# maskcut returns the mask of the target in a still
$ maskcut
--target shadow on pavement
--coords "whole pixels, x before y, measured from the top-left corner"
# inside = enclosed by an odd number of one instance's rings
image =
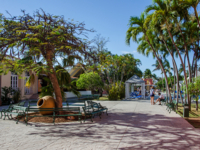
[[[92,123],[88,120],[84,124],[76,123],[66,124],[46,125],[36,125],[36,131],[31,132],[30,135],[39,135],[43,137],[60,137],[61,139],[65,139],[67,145],[68,139],[78,138],[81,143],[92,143],[101,144],[120,149],[167,149],[171,150],[178,149],[199,149],[200,145],[200,134],[199,130],[193,128],[187,123],[182,121],[186,121],[179,117],[172,117],[170,118],[163,115],[155,115],[139,113],[122,113],[116,110],[116,112],[109,113],[109,117],[104,114],[100,120],[97,116],[94,120],[94,123]]]

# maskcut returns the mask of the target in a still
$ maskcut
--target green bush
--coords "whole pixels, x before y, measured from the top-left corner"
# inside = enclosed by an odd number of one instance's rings
[[[13,98],[14,103],[18,103],[21,99],[21,90],[19,88],[13,91],[13,95],[12,100]]]
[[[120,99],[119,92],[118,91],[118,87],[114,86],[113,85],[109,91],[109,94],[108,99],[111,100],[116,100]]]
[[[125,87],[123,82],[120,87],[119,85],[119,93],[120,99],[126,98],[125,97]]]
[[[123,99],[125,96],[125,90],[124,83],[121,83],[121,87],[120,84],[119,82],[117,83],[114,85],[113,84],[109,90],[109,94],[108,99],[111,100],[116,100]]]
[[[1,92],[2,96],[1,94],[2,105],[9,105],[11,101],[10,95],[13,91],[11,87],[5,87],[7,86],[3,87],[2,88],[2,94]]]

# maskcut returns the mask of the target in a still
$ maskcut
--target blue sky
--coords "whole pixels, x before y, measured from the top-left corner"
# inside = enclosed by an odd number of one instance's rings
[[[100,34],[104,37],[109,38],[109,42],[107,45],[108,50],[115,54],[120,55],[126,53],[133,53],[134,57],[141,60],[142,64],[139,68],[143,71],[148,68],[152,70],[155,68],[151,65],[155,63],[156,59],[153,59],[152,55],[149,55],[149,57],[144,56],[141,54],[137,53],[137,43],[131,42],[131,45],[129,46],[126,45],[125,40],[126,32],[128,28],[128,21],[131,16],[140,16],[145,9],[148,5],[152,4],[152,0],[123,0],[125,1],[119,0],[32,0],[34,1],[28,0],[2,0],[0,7],[0,13],[6,14],[6,10],[13,16],[21,15],[21,9],[22,9],[31,14],[38,9],[42,8],[46,12],[55,15],[63,15],[66,19],[70,18],[76,21],[83,22],[86,24],[86,28],[92,28],[97,31],[88,35],[91,40],[96,34]],[[161,77],[161,71],[156,71],[152,73],[154,73]],[[177,59],[178,68],[181,62]],[[169,56],[168,60],[171,62],[171,58]],[[190,57],[191,61],[193,59]]]

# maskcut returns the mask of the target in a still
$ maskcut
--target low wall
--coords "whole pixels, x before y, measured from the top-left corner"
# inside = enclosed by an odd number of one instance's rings
[[[76,95],[71,92],[64,92],[65,94],[65,98],[76,97],[78,97]],[[79,91],[81,95],[91,95],[92,94],[91,91]]]

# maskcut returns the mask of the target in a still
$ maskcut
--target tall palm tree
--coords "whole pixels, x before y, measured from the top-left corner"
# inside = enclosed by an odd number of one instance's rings
[[[169,88],[167,78],[167,76],[160,59],[158,56],[157,51],[155,48],[156,44],[154,40],[153,42],[152,39],[154,39],[153,33],[149,30],[145,29],[144,24],[145,20],[145,16],[143,12],[140,17],[141,18],[135,17],[131,17],[129,22],[130,26],[128,30],[127,31],[126,40],[127,44],[130,44],[130,39],[132,38],[133,41],[138,42],[137,37],[140,33],[143,33],[143,37],[141,38],[142,40],[141,45],[145,45],[147,47],[143,47],[141,46],[137,48],[139,48],[138,51],[146,51],[146,53],[152,52],[153,54],[157,59],[161,67],[165,77],[167,84],[167,89],[169,93]],[[172,95],[168,95],[170,96],[170,101],[172,101],[171,96]],[[147,44],[148,42],[148,46]]]
[[[174,25],[174,22],[171,22],[174,18],[173,19],[174,15],[175,7],[172,7],[172,4],[170,0],[162,1],[164,0],[154,0],[153,3],[154,1],[153,5],[150,5],[146,10],[146,12],[152,11],[152,10],[154,11],[152,15],[152,21],[150,22],[154,23],[159,22],[162,27],[162,30],[166,30],[168,32],[169,36],[171,39],[171,41],[177,52],[181,61],[182,66],[183,65],[186,88],[187,88],[187,79],[186,72],[182,57],[181,56],[180,51],[176,43],[175,42],[174,37],[171,30]],[[189,93],[187,99],[188,99],[188,103],[190,104]],[[166,43],[165,44],[167,47]],[[178,85],[178,80],[177,83]],[[177,76],[178,78],[178,75]]]
[[[194,13],[197,20],[198,25],[200,28],[199,18],[197,10],[197,7],[200,2],[200,0],[178,0],[179,4],[183,4],[182,5],[187,7],[189,9],[191,6],[194,10]]]
[[[150,78],[152,78],[152,74],[150,69],[147,69],[145,70],[143,75],[145,79]]]

